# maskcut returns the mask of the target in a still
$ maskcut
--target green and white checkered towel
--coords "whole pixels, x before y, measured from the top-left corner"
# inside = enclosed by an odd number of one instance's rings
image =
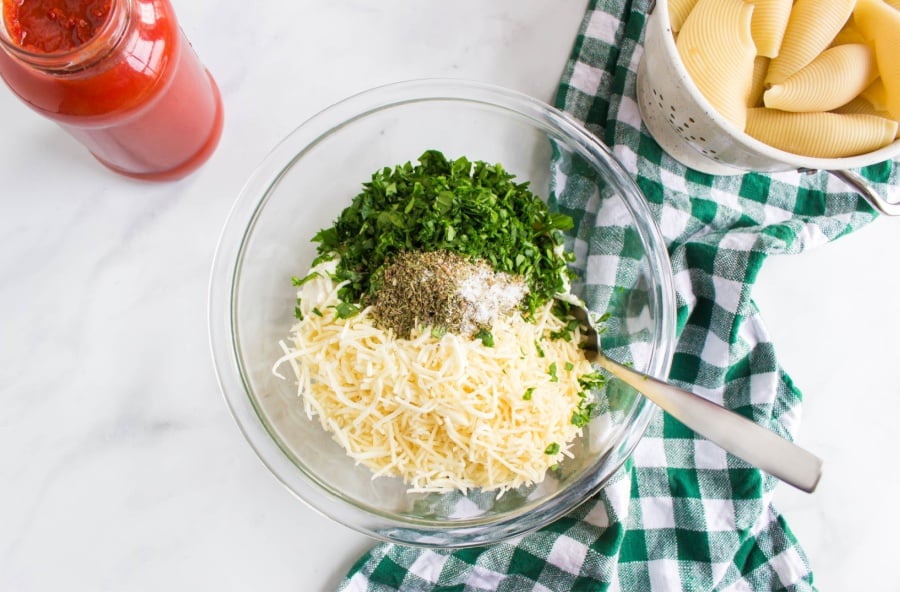
[[[856,230],[872,220],[876,213],[845,186],[824,173],[747,174],[739,177],[714,177],[688,170],[667,156],[642,128],[635,96],[636,71],[642,52],[643,28],[651,0],[594,0],[588,9],[559,90],[557,105],[578,119],[609,146],[642,188],[668,244],[676,281],[679,339],[669,379],[791,438],[799,420],[801,395],[779,365],[750,294],[758,271],[768,255],[798,253]],[[437,551],[381,543],[357,561],[340,587],[340,591],[524,591],[667,590],[727,591],[814,590],[813,576],[804,553],[771,501],[776,481],[705,440],[659,410],[633,456],[601,493],[567,516],[537,532],[503,544],[455,551]],[[889,161],[861,171],[883,193],[898,182],[898,173]],[[591,255],[608,257],[603,241],[591,239],[610,235],[601,216],[596,227],[576,229]],[[592,207],[585,197],[565,193],[555,197],[556,205],[570,212]]]

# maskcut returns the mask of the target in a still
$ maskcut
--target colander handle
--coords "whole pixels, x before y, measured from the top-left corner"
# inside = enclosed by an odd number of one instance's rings
[[[859,174],[849,170],[827,170],[828,173],[840,179],[850,186],[865,199],[877,210],[882,213],[889,216],[900,216],[900,202],[890,202],[882,196]]]

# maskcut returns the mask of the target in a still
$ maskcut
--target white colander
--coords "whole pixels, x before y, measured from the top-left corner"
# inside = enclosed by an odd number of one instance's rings
[[[718,114],[693,83],[679,57],[670,24],[667,0],[657,0],[649,15],[645,32],[644,51],[637,73],[637,100],[644,123],[652,136],[668,154],[689,168],[714,175],[738,175],[747,171],[774,172],[793,170],[811,171],[825,170],[847,182],[881,212],[891,215],[900,215],[900,203],[888,201],[874,191],[860,175],[849,170],[888,160],[900,154],[900,140],[873,152],[845,158],[811,158],[776,149],[744,133]]]

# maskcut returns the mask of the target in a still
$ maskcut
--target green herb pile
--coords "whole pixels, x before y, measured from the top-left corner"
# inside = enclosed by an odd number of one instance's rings
[[[519,183],[500,165],[460,158],[450,161],[440,152],[431,149],[420,156],[416,165],[408,163],[376,172],[331,227],[323,229],[314,236],[319,256],[314,263],[340,256],[334,279],[348,282],[337,295],[344,303],[363,303],[377,292],[381,269],[397,254],[406,250],[434,251],[445,250],[459,254],[471,260],[482,259],[496,271],[522,276],[529,290],[522,304],[522,313],[528,316],[565,288],[566,263],[572,259],[570,254],[559,255],[563,231],[572,228],[573,222],[569,216],[549,212],[544,202],[530,191],[527,183]]]

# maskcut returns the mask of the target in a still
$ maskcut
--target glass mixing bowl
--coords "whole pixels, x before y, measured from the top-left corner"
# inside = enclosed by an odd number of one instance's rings
[[[565,461],[540,484],[506,492],[409,493],[399,478],[373,478],[368,468],[356,465],[315,419],[308,419],[302,409],[295,380],[275,377],[272,366],[282,354],[279,344],[293,325],[296,293],[289,278],[305,275],[315,254],[314,233],[330,224],[377,169],[416,160],[426,149],[438,149],[448,156],[499,163],[555,206],[566,207],[568,196],[577,195],[588,204],[577,211],[578,224],[567,239],[567,248],[575,253],[573,292],[583,297],[594,310],[610,314],[601,343],[608,355],[657,377],[667,376],[675,341],[675,301],[671,269],[662,237],[637,186],[601,142],[565,114],[528,96],[484,84],[446,80],[425,80],[394,84],[370,90],[333,105],[301,125],[272,151],[246,183],[224,227],[213,265],[210,292],[210,331],[212,352],[220,386],[239,427],[262,461],[285,486],[311,507],[342,524],[382,540],[422,546],[459,547],[493,543],[537,529],[568,512],[602,488],[632,452],[648,425],[654,407],[647,400],[613,379],[597,397],[608,411],[591,420],[573,448],[574,458]],[[588,246],[590,232],[606,218],[613,218],[627,252],[621,257],[606,256],[601,245]]]

